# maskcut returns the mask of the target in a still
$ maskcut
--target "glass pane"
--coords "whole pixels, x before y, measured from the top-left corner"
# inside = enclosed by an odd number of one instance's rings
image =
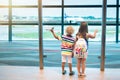
[[[45,5],[61,5],[62,1],[61,3],[62,0],[42,0],[42,4]]]
[[[120,14],[119,16],[119,25],[120,23]],[[120,13],[120,7],[119,9],[119,15]]]
[[[100,8],[65,8],[65,12],[64,16],[65,20],[64,18],[65,22],[72,23],[79,23],[81,21],[95,21],[93,22],[98,21],[100,24],[102,19],[102,18],[101,14],[102,16],[101,12],[102,14],[102,9]]]
[[[49,8],[44,8],[43,11],[43,23],[61,23],[61,9],[59,8],[51,8],[53,9]]]
[[[0,40],[8,40],[8,24],[7,26],[5,25],[0,25],[0,37],[1,35]]]
[[[97,28],[98,32],[96,35],[96,38],[92,39],[89,39],[89,41],[101,41],[102,33],[102,26],[98,26],[92,25],[90,25],[90,27],[88,23],[88,32],[91,34],[94,34],[94,30],[96,30]]]
[[[46,40],[55,40],[55,39],[49,30],[53,27],[54,27],[55,33],[60,36],[61,36],[61,26],[59,24],[58,26],[54,25],[50,26],[52,25],[47,25],[43,26],[43,39]]]
[[[116,1],[118,0],[107,0],[107,5],[116,5]]]
[[[106,54],[105,58],[106,56],[105,61],[105,68],[120,68],[120,66],[117,65],[120,65],[119,60],[120,62],[119,56],[120,58],[120,44],[115,42],[110,42],[107,42],[106,45],[106,49],[105,53],[106,51],[105,55]],[[108,37],[111,39],[113,38],[114,41],[115,41],[115,36],[114,38],[116,26],[107,26],[113,29],[109,30],[111,31],[111,36]],[[109,34],[108,33],[108,35],[109,35]],[[107,35],[106,34],[106,36],[107,36]]]
[[[110,24],[114,23],[115,25],[116,21],[116,8],[107,8],[107,23],[111,23]]]
[[[13,10],[12,14],[13,12],[12,16],[12,20],[15,21],[38,21],[38,9],[36,8],[13,8]]]
[[[0,5],[8,5],[9,1],[10,0],[0,0]]]
[[[48,56],[45,58],[44,59],[44,66],[48,66],[51,67],[49,66],[60,67],[61,65],[61,56],[60,58],[61,54],[61,50],[60,41],[54,38],[52,34],[49,30],[50,29],[53,27],[54,27],[55,34],[56,33],[59,37],[61,34],[61,25],[56,25],[58,26],[52,25],[53,26],[50,25],[44,25],[43,28],[43,39],[44,39],[43,43],[44,55]]]
[[[12,5],[37,5],[38,1],[39,0],[12,0]]]
[[[116,27],[114,26],[107,26],[106,29],[106,41],[115,41],[116,39]]]
[[[64,0],[64,4],[67,5],[102,5],[102,0],[83,0],[85,1],[81,0],[77,1],[79,0]]]
[[[119,35],[118,39],[120,42],[120,25],[119,27],[119,31],[118,35]]]
[[[8,9],[6,8],[0,8],[0,23],[7,21],[8,21]]]
[[[38,40],[38,25],[13,25],[12,28],[13,31],[11,32],[13,32],[12,36],[13,40]]]

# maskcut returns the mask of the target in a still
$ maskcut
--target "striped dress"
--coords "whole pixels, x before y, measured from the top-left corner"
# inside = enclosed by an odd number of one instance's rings
[[[73,51],[73,46],[75,41],[74,37],[70,36],[62,35],[62,39],[61,37],[62,42],[61,47],[61,51],[62,53],[60,54],[64,55],[71,56]]]

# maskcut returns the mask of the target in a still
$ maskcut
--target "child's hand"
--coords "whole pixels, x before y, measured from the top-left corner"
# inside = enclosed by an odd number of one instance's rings
[[[96,33],[99,31],[96,29],[95,32]]]
[[[54,29],[54,28],[53,26],[50,30],[52,33]]]

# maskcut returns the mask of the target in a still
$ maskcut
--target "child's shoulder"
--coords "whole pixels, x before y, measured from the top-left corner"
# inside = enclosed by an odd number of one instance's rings
[[[67,36],[69,35],[62,35],[62,38],[70,39],[75,40],[75,37],[71,35]]]

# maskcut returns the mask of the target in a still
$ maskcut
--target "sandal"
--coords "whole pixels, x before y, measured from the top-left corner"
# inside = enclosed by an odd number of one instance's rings
[[[62,73],[64,76],[66,74],[66,70],[65,69]]]
[[[82,73],[81,76],[86,77],[86,74]]]

